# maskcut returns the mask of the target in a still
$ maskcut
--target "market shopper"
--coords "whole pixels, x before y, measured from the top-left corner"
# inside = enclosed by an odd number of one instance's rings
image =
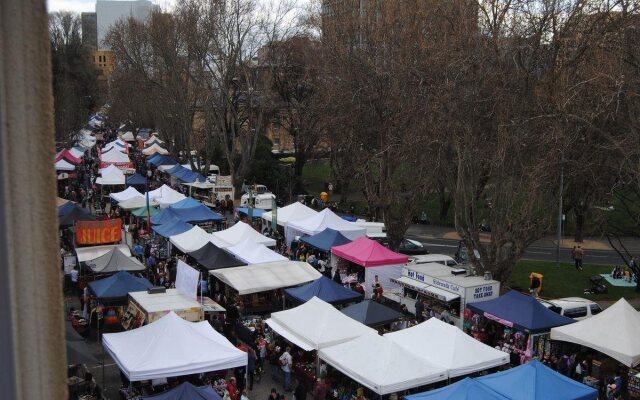
[[[415,314],[417,323],[420,323],[424,321],[424,303],[422,298],[418,297],[418,298],[415,305]]]
[[[290,355],[291,349],[290,347],[287,347],[285,351],[279,358],[280,365],[283,372],[284,378],[283,387],[285,391],[291,391],[291,376],[292,356]]]
[[[581,271],[583,270],[583,263],[584,253],[585,255],[584,249],[580,248],[582,247],[578,245],[575,251],[574,260],[576,270]]]

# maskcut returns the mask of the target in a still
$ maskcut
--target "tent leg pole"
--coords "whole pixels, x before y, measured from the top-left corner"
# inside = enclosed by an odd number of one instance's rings
[[[102,389],[103,395],[106,394],[107,391],[105,379],[105,363],[104,350],[104,346],[102,346]]]
[[[321,371],[320,370],[320,361],[318,351],[320,350],[316,350],[316,358],[315,362],[316,366],[316,378],[320,378]]]

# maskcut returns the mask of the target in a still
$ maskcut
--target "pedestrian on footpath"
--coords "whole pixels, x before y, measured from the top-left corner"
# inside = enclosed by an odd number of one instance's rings
[[[285,392],[291,392],[291,376],[292,356],[290,355],[291,349],[290,347],[287,347],[285,351],[279,358],[280,363],[284,376],[283,388]]]
[[[575,251],[575,255],[574,262],[576,270],[581,271],[583,270],[583,260],[585,252],[584,251],[581,247],[582,246],[577,246],[576,250]]]

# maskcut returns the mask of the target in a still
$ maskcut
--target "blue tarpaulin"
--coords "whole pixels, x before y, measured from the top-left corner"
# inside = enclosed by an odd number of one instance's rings
[[[184,382],[173,389],[163,393],[151,396],[146,396],[142,398],[145,400],[221,400],[221,397],[209,386],[197,387],[188,382]]]
[[[202,175],[198,173],[188,169],[178,164],[164,172],[178,179],[183,182],[187,183],[191,183],[197,180],[201,182],[205,182],[206,178]]]
[[[199,201],[191,197],[186,197],[186,198],[180,201],[170,205],[170,208],[175,209],[185,208],[189,208],[199,206],[203,204]]]
[[[381,304],[372,300],[365,300],[365,301],[352,305],[339,311],[355,320],[372,327],[384,325],[395,321],[402,317],[402,313]]]
[[[167,238],[171,236],[180,234],[185,232],[193,228],[193,225],[179,220],[174,220],[174,222],[157,225],[152,225],[152,230],[157,234],[163,237]]]
[[[77,207],[80,207],[76,205],[78,204],[69,201],[64,204],[59,206],[58,207],[58,216],[63,216],[70,213],[72,211]],[[88,214],[88,209],[87,212]]]
[[[173,223],[181,220],[170,208],[166,208],[157,213],[151,217],[151,222],[153,225],[157,225]],[[187,221],[182,221],[185,222]]]
[[[126,179],[126,185],[130,186],[137,185],[145,185],[147,182],[146,178],[137,172],[132,175],[128,176]]]
[[[533,297],[515,291],[511,291],[495,299],[486,301],[467,304],[467,308],[476,313],[483,315],[488,318],[508,325],[512,324],[517,329],[533,333],[549,332],[554,327],[561,326],[576,322],[575,320],[558,314],[548,309]]]
[[[509,399],[495,392],[485,385],[471,378],[465,378],[465,379],[442,388],[416,394],[406,396],[406,400],[509,400]]]
[[[253,215],[252,213],[253,218],[261,218],[262,214],[267,211],[266,210],[259,208],[253,208]],[[244,214],[248,216],[249,214],[249,209],[246,207],[238,207],[240,208],[236,208],[236,211]]]
[[[452,400],[456,399],[490,400],[513,399],[536,400],[595,400],[598,396],[597,390],[569,378],[553,370],[534,360],[526,364],[504,371],[477,378],[468,378],[443,388],[407,396],[407,400]]]
[[[304,237],[299,240],[313,247],[321,250],[326,252],[330,251],[332,247],[342,245],[352,242],[339,232],[330,228],[326,228],[326,229],[319,233],[312,236]]]
[[[506,371],[492,374],[475,379],[479,382],[510,399],[523,398],[535,400],[595,400],[598,396],[597,390],[569,378],[553,370],[534,360],[528,363]],[[527,396],[523,397],[526,392]]]
[[[155,166],[168,165],[177,165],[177,163],[176,159],[170,156],[166,155],[161,155],[157,153],[155,155],[147,159],[147,163],[151,164]]]
[[[74,225],[75,221],[91,221],[96,219],[88,213],[88,210],[82,208],[74,203],[69,203],[74,206],[64,214],[59,216],[59,227],[65,227]]]
[[[197,222],[216,221],[220,221],[225,220],[223,216],[213,211],[209,208],[203,204],[199,204],[199,205],[195,207],[185,208],[179,208],[175,209],[170,207],[173,213],[178,216],[179,219],[185,222]]]
[[[88,284],[89,288],[100,301],[126,299],[128,292],[143,291],[153,286],[147,279],[134,276],[125,271],[121,271],[107,278],[90,282]]]
[[[357,221],[357,217],[353,215],[349,215],[341,214],[340,217],[345,220],[351,222],[355,222]]]
[[[345,287],[322,275],[319,279],[308,284],[299,287],[286,289],[284,290],[285,296],[298,302],[303,303],[309,300],[315,296],[324,301],[331,304],[340,304],[362,300],[363,296],[359,293]]]

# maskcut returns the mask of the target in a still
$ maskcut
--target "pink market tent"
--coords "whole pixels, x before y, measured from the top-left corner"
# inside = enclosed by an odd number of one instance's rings
[[[63,159],[74,164],[79,164],[82,160],[79,158],[73,155],[69,150],[65,148],[56,155],[55,161],[59,161]]]
[[[331,248],[332,254],[364,267],[372,267],[392,265],[406,264],[408,260],[407,256],[395,252],[385,247],[378,242],[365,237],[362,237],[347,244]]]
[[[369,297],[372,292],[372,285],[377,274],[383,290],[389,290],[398,286],[390,280],[401,276],[402,272],[402,266],[407,265],[408,257],[388,249],[376,241],[369,239],[365,237],[361,237],[347,244],[333,247],[331,250],[332,255],[359,265],[365,268],[365,292]]]

